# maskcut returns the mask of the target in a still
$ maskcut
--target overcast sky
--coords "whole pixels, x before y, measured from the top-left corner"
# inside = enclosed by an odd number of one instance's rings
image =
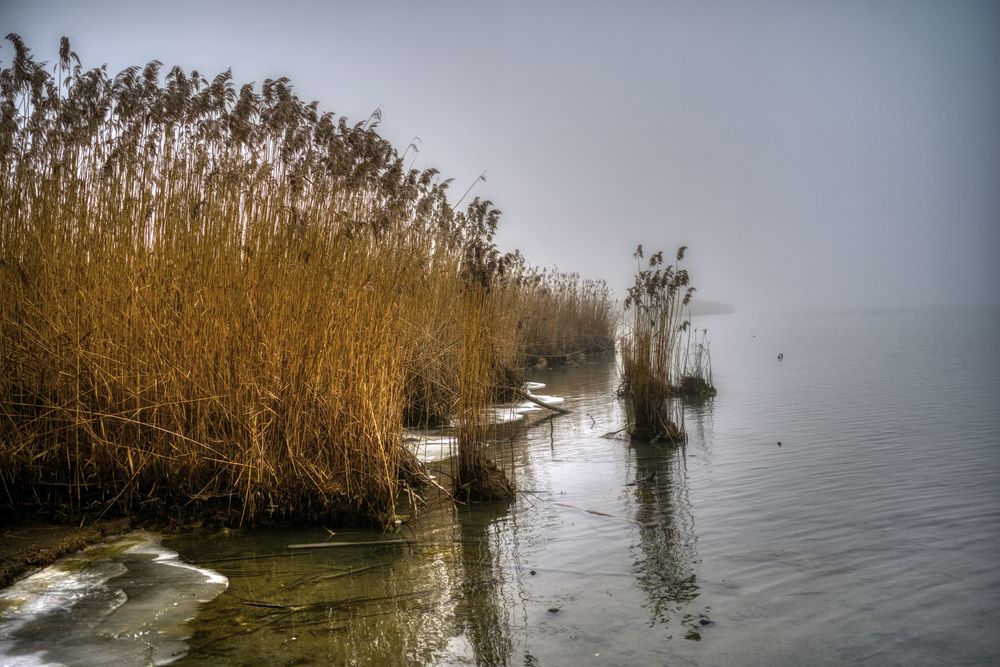
[[[503,209],[501,249],[521,248],[531,262],[607,279],[620,293],[630,280],[635,244],[669,250],[688,244],[693,281],[702,297],[736,304],[739,311],[998,303],[1000,294],[1000,2],[959,0],[832,2],[375,2],[4,2],[0,5],[0,32],[19,32],[40,59],[55,60],[59,37],[66,34],[87,67],[107,63],[112,72],[154,59],[211,76],[231,66],[237,83],[288,75],[300,96],[357,122],[382,107],[382,132],[402,150],[416,135],[421,139],[417,166],[433,166],[455,179],[456,197],[486,169],[488,179],[473,190]],[[0,59],[9,64],[12,50],[5,42]]]

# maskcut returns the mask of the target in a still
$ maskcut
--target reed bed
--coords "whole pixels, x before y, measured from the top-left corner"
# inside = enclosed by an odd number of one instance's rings
[[[677,250],[674,263],[665,266],[662,251],[653,253],[643,265],[644,253],[641,244],[633,254],[638,263],[634,284],[629,289],[624,305],[631,318],[627,330],[620,343],[622,362],[620,393],[626,400],[630,435],[641,440],[664,440],[676,443],[684,442],[683,413],[679,405],[671,399],[679,394],[686,365],[693,362],[689,351],[691,326],[689,306],[696,291],[689,283],[688,271],[680,266],[687,248],[683,246]],[[704,366],[708,362],[700,355],[707,354],[707,348],[695,349],[698,362]]]
[[[19,36],[9,35],[15,56],[0,72],[0,504],[4,511],[41,510],[72,516],[133,512],[218,513],[223,522],[319,517],[384,523],[393,519],[401,471],[409,465],[401,440],[402,424],[460,415],[461,484],[467,487],[487,463],[479,415],[525,354],[518,315],[546,299],[519,254],[502,255],[492,241],[501,212],[480,198],[460,210],[448,203],[448,184],[435,170],[407,170],[402,154],[376,133],[380,114],[353,125],[299,99],[286,78],[237,87],[228,71],[210,79],[153,62],[110,76],[104,68],[85,70],[64,37],[55,66],[36,61]],[[580,321],[604,321],[591,308],[594,293],[579,287]],[[546,346],[543,334],[532,333],[531,345]]]
[[[463,305],[466,313],[461,342],[459,408],[457,413],[458,461],[456,480],[456,496],[463,500],[501,500],[513,497],[515,488],[487,451],[487,432],[490,425],[485,409],[492,401],[491,393],[498,387],[497,370],[503,367],[497,361],[497,356],[503,353],[501,346],[503,341],[495,336],[497,319],[504,316],[499,298],[491,294],[487,283],[466,285],[463,295]],[[515,351],[508,348],[507,353],[511,355]]]
[[[561,272],[557,270],[524,270],[519,275],[517,295],[523,354],[533,358],[564,358],[573,355],[609,352],[614,350],[615,313],[611,292],[604,281],[583,279],[579,274]]]

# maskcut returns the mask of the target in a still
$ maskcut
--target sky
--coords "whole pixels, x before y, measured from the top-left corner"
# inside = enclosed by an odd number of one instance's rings
[[[604,279],[621,295],[632,279],[635,245],[672,252],[679,245],[689,246],[686,262],[700,298],[733,304],[739,312],[998,304],[1000,295],[1000,2],[965,0],[579,2],[292,2],[3,1],[0,5],[0,33],[20,33],[37,58],[55,62],[59,37],[66,35],[86,67],[107,63],[111,72],[156,59],[210,76],[231,67],[237,84],[288,75],[298,95],[355,122],[382,108],[381,132],[401,150],[419,136],[417,167],[435,167],[454,180],[455,199],[474,183],[473,194],[492,200],[504,213],[498,238],[501,250],[521,249],[531,263]],[[9,64],[13,50],[4,42],[0,62]]]

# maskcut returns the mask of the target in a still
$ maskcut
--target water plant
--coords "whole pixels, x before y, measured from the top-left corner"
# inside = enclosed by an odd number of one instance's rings
[[[501,212],[479,197],[460,209],[448,200],[449,182],[432,169],[408,169],[401,153],[377,133],[381,113],[354,124],[299,99],[287,78],[237,86],[228,71],[211,78],[154,61],[110,76],[105,67],[86,70],[64,37],[55,67],[36,60],[18,35],[7,36],[15,55],[0,71],[0,490],[4,511],[42,509],[73,516],[183,508],[192,513],[218,512],[226,523],[284,517],[328,517],[386,522],[394,515],[400,472],[412,463],[401,443],[402,423],[459,415],[463,486],[486,461],[477,414],[525,354],[516,313],[531,309],[530,270],[519,255],[503,255],[492,241]]]
[[[702,398],[714,396],[717,392],[714,383],[711,364],[710,343],[707,329],[698,330],[690,326],[686,329],[687,335],[680,370],[680,379],[676,389],[678,395],[688,398]],[[687,315],[687,321],[691,319],[690,310]]]
[[[549,270],[525,269],[519,275],[516,306],[521,327],[520,332],[524,354],[534,359],[558,360],[580,355],[608,352],[614,350],[615,313],[610,290],[603,280],[584,279],[577,273]]]
[[[690,320],[684,317],[696,290],[690,285],[688,271],[680,267],[687,247],[683,246],[677,250],[674,263],[665,265],[662,250],[651,254],[643,267],[640,261],[644,259],[643,247],[639,245],[633,255],[638,265],[633,285],[629,288],[624,304],[627,315],[632,315],[620,343],[622,362],[620,393],[625,400],[629,419],[629,431],[633,438],[644,440],[665,440],[676,443],[684,441],[683,414],[678,404],[670,399],[676,395],[680,377],[680,359],[686,349],[681,338],[689,330]]]

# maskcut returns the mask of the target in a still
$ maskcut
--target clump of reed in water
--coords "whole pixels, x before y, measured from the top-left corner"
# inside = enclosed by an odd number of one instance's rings
[[[489,292],[488,285],[473,281],[467,284],[462,296],[466,313],[461,343],[459,407],[457,412],[458,462],[456,478],[456,496],[463,500],[499,500],[512,497],[514,493],[513,485],[487,453],[487,433],[489,422],[485,409],[490,403],[490,390],[497,385],[493,375],[499,367],[495,359],[500,341],[490,333],[497,316],[498,301]]]
[[[380,114],[353,125],[297,98],[286,78],[237,88],[228,71],[211,79],[154,62],[109,76],[104,67],[86,71],[64,37],[55,69],[36,61],[18,36],[9,35],[15,57],[0,73],[0,504],[10,509],[57,509],[73,514],[179,507],[217,509],[229,521],[283,516],[386,520],[394,514],[398,475],[405,459],[400,436],[404,416],[473,412],[483,407],[492,381],[520,357],[516,319],[503,313],[505,288],[489,288],[470,298],[467,273],[473,265],[484,285],[510,285],[513,262],[492,244],[499,211],[478,198],[461,211],[451,206],[437,171],[407,169],[402,156],[375,131]],[[473,465],[484,458],[479,433],[459,439]]]
[[[714,385],[712,373],[710,346],[707,329],[697,330],[690,326],[686,329],[687,337],[684,346],[683,359],[680,371],[680,379],[675,391],[679,396],[687,398],[706,398],[716,395],[717,391]],[[690,322],[690,312],[687,318]]]
[[[679,267],[687,247],[683,246],[677,250],[675,263],[665,266],[662,251],[651,254],[644,268],[640,262],[635,278],[625,300],[625,310],[632,315],[620,344],[622,363],[620,393],[626,401],[630,432],[633,437],[646,440],[660,439],[675,442],[684,442],[683,414],[679,406],[669,399],[678,393],[682,355],[685,351],[683,335],[689,331],[690,321],[684,316],[696,290],[690,285],[688,271]],[[645,259],[641,244],[633,255],[638,260]]]

